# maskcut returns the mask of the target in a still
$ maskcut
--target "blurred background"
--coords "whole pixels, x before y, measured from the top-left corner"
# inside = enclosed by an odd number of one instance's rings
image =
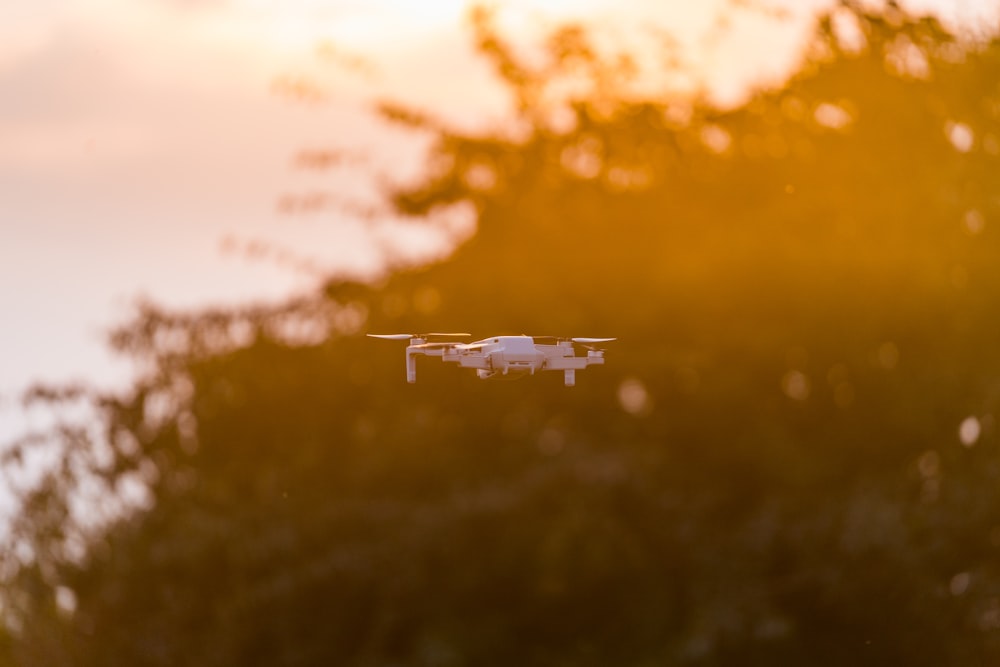
[[[143,0],[43,0],[30,6],[0,8],[4,43],[0,55],[3,97],[0,166],[0,257],[8,279],[0,289],[0,305],[8,315],[0,392],[10,397],[31,381],[85,378],[118,383],[128,376],[103,345],[103,330],[125,314],[138,295],[176,308],[279,299],[310,288],[329,273],[370,276],[383,268],[382,240],[360,223],[357,208],[379,202],[378,180],[418,176],[426,141],[381,122],[371,108],[387,98],[429,110],[459,128],[485,128],[510,116],[510,100],[484,58],[478,57],[467,24],[468,1],[444,0],[425,6],[388,0],[373,2]],[[510,39],[527,48],[538,48],[546,31],[568,20],[601,25],[601,39],[622,44],[640,39],[651,73],[661,78],[668,33],[690,62],[670,81],[671,88],[703,86],[729,101],[745,96],[747,86],[763,80],[781,81],[799,55],[817,6],[802,4],[779,23],[748,12],[712,1],[691,9],[676,3],[632,2],[624,8],[602,0],[583,2],[506,2],[498,17]],[[336,151],[339,169],[315,175],[296,155],[303,151]],[[425,230],[420,243],[412,232],[396,245],[420,259],[443,245]],[[355,206],[316,213],[325,198],[349,196]],[[282,205],[281,195],[303,195],[300,207]],[[725,36],[712,26],[726,20]]]
[[[0,561],[0,663],[16,665],[509,665],[885,665],[993,665],[1000,659],[1000,463],[995,419],[1000,399],[998,216],[1000,212],[1000,45],[995,2],[702,2],[464,3],[83,0],[0,9],[0,256],[6,345],[0,350],[5,524]],[[606,361],[566,389],[557,373],[500,384],[421,358],[418,385],[406,385],[402,349],[363,334],[432,331],[616,337]]]

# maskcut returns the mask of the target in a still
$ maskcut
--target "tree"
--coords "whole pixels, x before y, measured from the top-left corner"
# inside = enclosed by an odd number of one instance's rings
[[[149,369],[130,395],[98,397],[105,437],[66,433],[64,466],[25,503],[16,535],[34,556],[8,567],[12,654],[20,664],[594,664],[992,664],[1000,654],[1000,508],[995,412],[998,395],[997,253],[1000,42],[961,40],[930,18],[845,4],[819,22],[810,54],[783,88],[760,91],[738,108],[719,110],[706,101],[634,98],[625,85],[629,63],[602,59],[581,29],[560,29],[549,44],[549,61],[532,70],[493,29],[487,12],[476,15],[476,38],[518,102],[517,133],[463,134],[387,105],[386,114],[436,134],[425,180],[392,193],[394,208],[419,220],[456,203],[475,207],[478,232],[438,265],[396,271],[380,286],[331,280],[318,294],[277,308],[176,314],[147,305],[113,339]],[[403,383],[401,359],[359,333],[466,328],[485,335],[502,331],[618,335],[623,343],[569,391],[554,376],[494,385],[426,363],[414,388]],[[147,490],[88,531],[73,521],[72,481],[103,480],[111,498],[130,486]],[[560,98],[565,78],[592,83]]]

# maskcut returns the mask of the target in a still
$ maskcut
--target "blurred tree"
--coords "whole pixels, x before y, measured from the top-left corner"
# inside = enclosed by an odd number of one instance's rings
[[[146,305],[113,339],[148,371],[127,396],[95,396],[105,433],[60,432],[62,463],[27,496],[3,564],[11,660],[22,665],[188,664],[503,665],[995,664],[1000,657],[1000,466],[994,417],[1000,398],[998,236],[1000,121],[1000,41],[959,39],[931,18],[843,4],[820,20],[810,52],[784,87],[757,93],[736,109],[720,109],[701,99],[649,100],[630,92],[631,62],[597,55],[583,29],[555,32],[545,62],[530,68],[502,41],[485,10],[474,14],[475,35],[517,102],[518,116],[504,132],[468,136],[389,104],[385,115],[430,130],[437,138],[424,180],[391,193],[396,210],[428,222],[451,205],[473,207],[478,231],[439,265],[394,271],[381,286],[332,281],[318,294],[276,308],[175,314]],[[554,376],[494,385],[428,362],[416,387],[404,384],[400,354],[360,337],[360,332],[467,329],[486,335],[504,332],[620,336],[605,368],[589,371],[571,391]],[[28,442],[7,456],[15,471]],[[86,489],[103,503],[75,500]]]

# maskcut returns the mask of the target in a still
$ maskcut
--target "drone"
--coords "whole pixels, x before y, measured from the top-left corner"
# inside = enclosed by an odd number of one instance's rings
[[[416,383],[416,357],[420,355],[441,357],[442,361],[457,363],[460,367],[474,369],[480,379],[514,379],[544,371],[563,371],[565,386],[575,386],[575,371],[604,363],[604,351],[592,345],[617,340],[613,338],[563,338],[551,336],[504,335],[469,343],[460,343],[442,339],[469,337],[469,333],[431,333],[427,334],[366,334],[370,337],[391,340],[410,340],[406,352],[407,383]]]

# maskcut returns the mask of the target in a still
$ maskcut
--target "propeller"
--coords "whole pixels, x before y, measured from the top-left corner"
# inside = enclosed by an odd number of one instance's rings
[[[609,342],[617,340],[617,338],[610,337],[606,338],[578,337],[571,338],[555,336],[531,336],[536,343],[543,344],[553,344],[559,342],[573,342],[583,344]]]
[[[609,337],[610,338],[576,337],[571,338],[552,336],[532,336],[533,342],[537,344],[546,345],[556,345],[566,342],[572,342],[574,345],[587,350],[600,351],[599,348],[594,347],[592,344],[609,342],[617,340],[617,338]]]
[[[603,338],[581,337],[575,337],[568,340],[572,341],[573,345],[579,349],[581,348],[588,351],[603,352],[602,348],[596,347],[595,343],[602,343],[617,340],[616,338]]]
[[[438,333],[416,334],[401,333],[399,334],[372,334],[370,333],[366,336],[389,340],[407,340],[415,338],[426,339],[432,337],[467,337],[472,335],[468,333]]]

